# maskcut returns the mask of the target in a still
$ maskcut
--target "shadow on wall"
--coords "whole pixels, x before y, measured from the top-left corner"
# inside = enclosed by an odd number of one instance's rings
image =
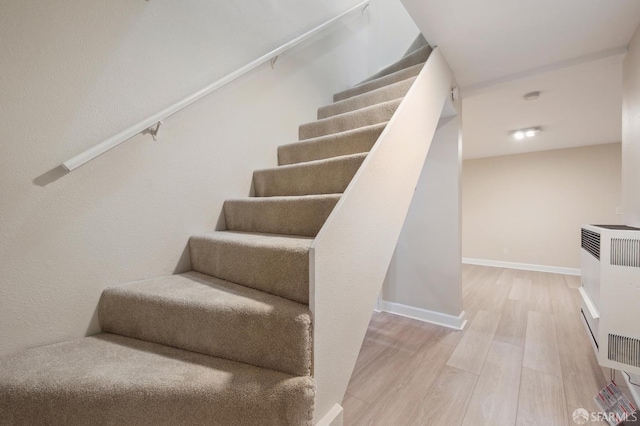
[[[190,255],[190,250],[189,243],[188,240],[173,271],[173,274],[179,274],[193,270],[192,269]],[[215,228],[215,231],[222,231],[226,230],[226,227],[224,210],[222,209],[218,217]],[[252,194],[248,195],[252,197]]]
[[[33,180],[33,184],[40,187],[44,187],[56,181],[68,173],[66,169],[61,165],[60,165],[39,176]]]
[[[70,173],[63,165],[60,165],[39,176],[33,180],[33,184],[37,186],[44,187],[54,182]],[[151,135],[154,141],[157,140],[155,136],[157,131],[158,130],[154,131],[150,129],[147,129],[139,133],[141,135]]]

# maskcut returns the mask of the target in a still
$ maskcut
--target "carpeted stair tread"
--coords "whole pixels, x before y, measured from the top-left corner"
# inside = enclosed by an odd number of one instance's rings
[[[315,237],[340,198],[340,194],[324,194],[320,195],[288,196],[260,197],[251,197],[240,199],[226,200],[224,204],[225,221],[228,230],[233,231],[263,233],[293,235],[311,237]]]
[[[336,194],[344,191],[368,154],[365,152],[282,166],[274,168],[259,170],[254,172],[254,185],[256,197],[261,197],[322,194]]]
[[[406,79],[412,77],[417,76],[425,63],[421,63],[385,76],[358,85],[337,93],[333,97],[333,101],[336,102],[368,92]]]
[[[280,165],[288,165],[359,153],[368,152],[375,143],[386,126],[387,122],[383,122],[346,131],[309,139],[300,142],[284,145],[278,147],[278,160]]]
[[[401,58],[401,59],[369,77],[360,84],[365,83],[396,72],[418,64],[426,62],[432,51],[431,45],[424,45],[413,52]]]
[[[102,331],[156,343],[297,375],[309,375],[311,364],[311,320],[308,306],[197,272],[188,272],[183,274],[161,277],[110,287],[103,291],[98,308],[100,324]]]
[[[193,270],[305,304],[309,304],[309,248],[313,240],[309,237],[219,231],[210,233],[192,235],[189,241],[191,262]]]
[[[317,115],[318,119],[323,119],[337,115],[374,105],[380,103],[389,101],[404,97],[417,77],[412,77],[359,95],[319,108]]]
[[[0,358],[0,425],[60,425],[71,426],[104,425],[168,426],[221,425],[247,426],[262,425],[311,425],[315,391],[313,381],[309,376],[295,377],[279,372],[112,334],[103,333],[92,337],[32,349]]]
[[[345,131],[365,126],[389,121],[402,100],[401,98],[377,104],[324,119],[300,125],[299,128],[299,139],[303,140],[326,135]]]

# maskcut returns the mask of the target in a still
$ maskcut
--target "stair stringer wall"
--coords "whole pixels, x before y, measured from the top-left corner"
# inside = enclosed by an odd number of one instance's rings
[[[431,55],[418,77],[317,236],[310,249],[310,307],[313,314],[314,331],[313,372],[317,387],[314,423],[329,420],[327,414],[336,411],[334,407],[341,404],[363,340],[371,314],[385,277],[445,102],[451,91],[453,75],[441,52],[437,48]]]

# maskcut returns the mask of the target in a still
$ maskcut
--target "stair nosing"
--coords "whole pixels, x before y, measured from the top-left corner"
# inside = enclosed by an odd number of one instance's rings
[[[339,199],[342,195],[342,193],[324,193],[322,194],[291,195],[258,196],[251,196],[247,197],[235,198],[226,199],[225,202],[252,202],[257,203],[270,201],[273,202],[297,199],[297,201],[309,201],[319,199],[330,199],[337,198]]]
[[[308,313],[308,305],[280,296],[250,287],[222,278],[192,270],[185,272],[171,275],[161,276],[133,281],[109,286],[104,289],[104,291],[117,291],[125,288],[130,285],[141,284],[162,279],[172,280],[173,279],[178,280],[178,277],[187,277],[195,274],[203,277],[202,279],[206,281],[211,279],[220,281],[241,287],[248,293],[261,293],[265,298],[277,300],[292,307],[299,308],[304,311],[303,313]],[[177,300],[176,299],[155,293],[151,291],[131,291],[135,294],[146,295],[154,295],[159,300]],[[228,292],[220,288],[219,291],[232,295],[233,298],[241,299],[246,297],[234,293]],[[194,299],[194,303],[200,306],[207,306],[199,303],[203,301]]]
[[[406,68],[404,68],[393,73],[382,76],[372,80],[366,81],[359,83],[341,91],[334,94],[334,97],[341,94],[365,85],[367,84],[371,84],[385,78],[392,79],[392,77],[407,70],[415,67],[420,69],[426,65],[426,61]],[[359,95],[352,95],[340,100],[335,102],[339,102],[343,100],[349,99]],[[374,89],[368,90],[362,93],[367,93],[378,88]]]
[[[318,143],[322,142],[322,139],[330,139],[338,138],[347,133],[354,132],[359,131],[357,130],[364,131],[378,127],[385,127],[389,121],[383,121],[385,122],[376,123],[352,129],[346,130],[339,132],[315,137],[285,144],[277,146],[279,151],[281,148],[288,147],[294,145],[300,145],[310,143]],[[282,167],[287,166],[283,165]]]
[[[351,88],[343,90],[345,91],[378,81],[381,79],[387,78],[391,79],[393,76],[406,71],[407,70],[413,68],[423,67],[426,63],[426,61],[421,62],[399,70],[392,73],[381,76],[374,79],[361,82],[354,85]],[[337,92],[340,93],[342,92]]]
[[[407,82],[409,80],[416,79],[418,75],[414,75],[405,79],[397,81],[387,85],[379,87],[363,93],[344,99],[337,101],[322,106],[317,110],[325,109],[337,105],[341,105],[354,100],[368,96],[375,92],[382,91],[396,85],[400,85]],[[367,107],[390,101],[399,99],[405,97],[404,96],[397,98],[391,99],[387,101],[379,102],[375,104],[369,105]],[[364,107],[338,114],[326,118],[330,118],[342,114],[349,112],[356,111],[360,109],[367,108],[365,107]]]
[[[201,232],[191,234],[191,238],[201,238],[209,236],[222,235],[243,235],[236,238],[228,238],[227,241],[232,240],[242,240],[246,236],[264,237],[256,239],[259,241],[264,239],[265,240],[272,238],[284,241],[288,240],[297,242],[299,244],[304,241],[309,243],[310,246],[314,238],[312,237],[284,234],[278,234],[254,232],[227,230],[215,230],[217,231]],[[285,244],[278,244],[278,246],[287,247],[294,246],[294,244],[289,245]],[[269,247],[274,247],[274,245],[269,245]],[[299,245],[295,245],[295,247],[299,247]]]
[[[367,156],[368,152],[360,152],[362,153],[357,153],[337,156],[303,162],[290,164],[280,165],[275,167],[255,170],[254,174],[258,173],[273,172],[284,170],[288,170],[298,168],[311,167],[315,166],[329,163],[354,160],[363,157]],[[306,140],[300,142],[302,143],[306,143]]]
[[[403,96],[386,101],[380,102],[370,105],[349,111],[338,114],[325,118],[301,124],[300,127],[307,125],[324,122],[331,120],[342,118],[350,114],[354,115],[358,113],[362,113],[365,109],[373,109],[380,106],[385,105],[389,105],[397,102],[399,105],[405,97]]]

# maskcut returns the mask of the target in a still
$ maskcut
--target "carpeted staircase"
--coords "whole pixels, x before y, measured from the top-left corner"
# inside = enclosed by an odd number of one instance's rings
[[[432,49],[426,43],[366,81],[334,96],[334,103],[319,109],[317,121],[299,126],[299,142],[278,147],[279,167],[254,172],[255,197],[227,200],[223,206],[227,230],[191,236],[189,243],[192,272],[110,287],[103,291],[98,308],[102,334],[25,351],[0,358],[0,425],[308,425],[312,423],[315,387],[312,375],[312,321],[309,309],[309,246],[414,81]]]

